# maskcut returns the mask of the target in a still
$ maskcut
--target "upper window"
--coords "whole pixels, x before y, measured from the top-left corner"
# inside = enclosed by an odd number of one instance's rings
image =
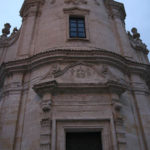
[[[86,38],[85,27],[85,21],[84,17],[70,17],[69,19],[70,33],[70,38]]]

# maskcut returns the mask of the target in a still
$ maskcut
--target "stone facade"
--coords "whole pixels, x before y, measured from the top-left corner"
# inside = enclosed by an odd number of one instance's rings
[[[0,37],[0,150],[66,150],[65,144],[66,136],[66,132],[101,132],[103,150],[150,150],[150,71],[150,67],[147,55],[148,51],[145,44],[141,41],[140,36],[136,28],[132,28],[132,33],[126,32],[124,20],[126,16],[123,4],[110,0],[25,0],[20,12],[23,21],[20,30],[15,28],[10,35],[10,24],[6,23]],[[69,16],[81,16],[85,18],[85,26],[86,38],[70,38],[69,21]]]

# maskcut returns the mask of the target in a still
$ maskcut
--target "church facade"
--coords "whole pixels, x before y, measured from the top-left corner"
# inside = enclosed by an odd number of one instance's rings
[[[125,21],[126,14],[123,4],[112,0],[25,0],[20,11],[22,19],[22,24],[20,29],[15,28],[10,35],[11,24],[7,23],[5,24],[0,37],[0,149],[5,150],[96,150],[150,150],[150,65],[148,59],[148,50],[146,46],[142,41],[136,28],[132,28],[131,32],[126,32],[124,19]]]

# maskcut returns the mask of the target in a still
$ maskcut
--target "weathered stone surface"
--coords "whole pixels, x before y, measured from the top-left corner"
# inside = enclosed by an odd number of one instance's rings
[[[133,27],[132,33],[126,33],[124,25],[124,20],[126,16],[123,4],[110,0],[25,0],[20,12],[23,20],[21,28],[18,30],[15,28],[9,37],[10,30],[8,23],[3,30],[3,34],[0,38],[0,150],[65,150],[65,132],[101,132],[103,150],[150,150],[150,116],[150,95],[150,67],[147,56],[148,52],[146,45],[141,41],[139,32]],[[85,17],[86,38],[69,38],[69,16]]]

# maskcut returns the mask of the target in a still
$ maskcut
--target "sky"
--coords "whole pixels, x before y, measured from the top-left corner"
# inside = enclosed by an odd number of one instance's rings
[[[136,27],[141,35],[141,38],[146,45],[147,45],[149,50],[150,50],[150,11],[149,6],[150,8],[150,0],[116,0],[116,1],[124,3],[127,16],[126,19],[126,30],[129,31],[130,31],[132,27]],[[4,26],[5,23],[10,23],[12,27],[11,30],[11,32],[13,28],[16,27],[19,29],[21,25],[21,17],[19,16],[19,12],[21,7],[24,0],[1,0],[0,5],[0,34],[1,36],[1,31]],[[150,59],[150,55],[149,53],[149,57]]]

